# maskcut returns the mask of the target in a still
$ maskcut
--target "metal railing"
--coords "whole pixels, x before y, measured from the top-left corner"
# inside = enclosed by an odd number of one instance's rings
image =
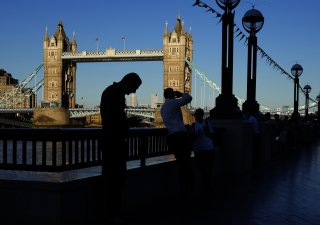
[[[69,170],[101,165],[102,156],[100,140],[102,132],[101,128],[63,128],[59,129],[53,128],[48,129],[22,128],[9,128],[7,129],[0,129],[0,169],[39,171],[52,171],[59,172]],[[141,166],[145,166],[146,158],[166,155],[170,154],[166,144],[166,130],[157,128],[132,128],[129,132],[128,140],[129,146],[128,161],[135,160],[140,160]]]

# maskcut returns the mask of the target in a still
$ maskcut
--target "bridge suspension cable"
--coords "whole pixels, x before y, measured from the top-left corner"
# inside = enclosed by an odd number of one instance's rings
[[[22,102],[33,93],[37,93],[35,92],[42,86],[44,82],[43,80],[39,82],[35,86],[32,90],[27,90],[25,91],[23,90],[32,79],[33,79],[43,66],[43,64],[41,64],[20,84],[18,84],[9,89],[8,89],[3,93],[0,96],[0,108],[12,108],[17,104],[21,103]]]
[[[195,73],[205,82],[213,89],[217,91],[218,91],[219,94],[221,94],[221,87],[220,87],[207,77],[204,73],[197,69],[197,67],[186,58],[185,60],[189,66],[193,69],[194,69]],[[245,101],[244,99],[238,96],[235,96],[238,100],[240,106],[242,106],[242,105]],[[263,111],[270,111],[270,108],[261,105],[260,107],[262,110]]]

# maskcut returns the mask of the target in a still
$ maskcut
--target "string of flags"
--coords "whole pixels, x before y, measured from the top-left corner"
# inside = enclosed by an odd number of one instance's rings
[[[265,58],[268,64],[274,68],[275,70],[279,71],[281,75],[286,75],[288,79],[293,81],[294,79],[294,77],[287,72],[274,60],[259,46],[257,46],[257,51],[260,53],[261,57],[261,58]],[[206,12],[210,12],[214,14],[215,14],[216,18],[220,18],[219,22],[217,23],[220,23],[222,19],[222,15],[210,6],[200,0],[196,0],[196,2],[192,5],[194,6],[198,6],[207,9]],[[244,44],[247,44],[248,40],[248,38],[241,30],[236,24],[234,24],[236,37],[237,38],[241,41],[244,40]],[[300,91],[304,93],[306,96],[306,94],[302,87],[299,84],[299,87]],[[318,102],[311,98],[310,99],[311,101],[316,102]]]

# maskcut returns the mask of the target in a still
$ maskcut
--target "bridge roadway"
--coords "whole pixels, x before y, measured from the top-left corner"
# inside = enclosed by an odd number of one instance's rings
[[[112,48],[110,48],[105,51],[100,51],[90,52],[86,51],[78,52],[63,52],[62,57],[62,59],[71,61],[76,62],[118,62],[123,61],[121,62],[130,61],[162,61],[163,59],[163,51],[162,49],[156,50],[116,50]]]

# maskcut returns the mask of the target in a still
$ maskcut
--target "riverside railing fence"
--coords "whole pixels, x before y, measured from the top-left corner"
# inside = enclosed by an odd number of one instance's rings
[[[50,128],[46,129],[28,128],[7,128],[5,129],[0,129],[0,169],[39,171],[45,171],[60,172],[68,170],[77,169],[101,165],[102,156],[101,147],[101,143],[102,129],[98,128]],[[129,130],[128,140],[129,148],[128,157],[128,161],[135,160],[140,160],[140,165],[145,167],[146,158],[161,156],[171,154],[168,150],[166,143],[166,130],[162,128],[133,128]]]

